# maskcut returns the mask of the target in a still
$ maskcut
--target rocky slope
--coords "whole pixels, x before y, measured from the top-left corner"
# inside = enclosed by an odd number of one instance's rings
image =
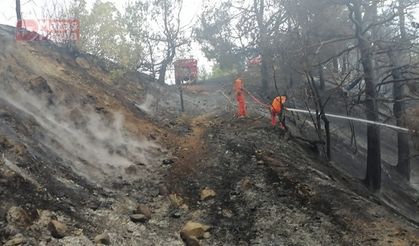
[[[269,127],[269,120],[252,111],[249,119],[235,119],[232,112],[233,108],[220,91],[228,92],[229,81],[185,87],[186,114],[181,114],[178,109],[178,96],[175,88],[155,85],[146,76],[136,73],[120,73],[103,66],[96,58],[81,54],[69,53],[46,42],[15,42],[13,28],[0,26],[0,159],[0,245],[91,245],[98,244],[121,245],[239,245],[419,245],[419,229],[380,204],[379,200],[367,192],[358,181],[342,174],[329,164],[319,160],[310,148],[277,129]]]

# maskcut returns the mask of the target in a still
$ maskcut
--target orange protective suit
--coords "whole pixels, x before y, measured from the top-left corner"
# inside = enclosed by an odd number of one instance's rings
[[[276,124],[276,116],[279,116],[280,120],[281,128],[285,128],[285,119],[281,119],[283,107],[284,107],[284,103],[285,103],[287,99],[286,96],[276,96],[278,97],[274,98],[271,104],[271,114],[272,126],[275,126]]]
[[[234,87],[238,104],[238,116],[241,117],[245,117],[246,115],[246,109],[244,92],[243,81],[239,78],[238,78],[235,80]]]

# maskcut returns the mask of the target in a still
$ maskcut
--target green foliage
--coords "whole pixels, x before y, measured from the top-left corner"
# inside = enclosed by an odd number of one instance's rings
[[[223,77],[229,75],[231,75],[237,73],[238,70],[234,69],[224,69],[218,64],[217,64],[213,66],[212,72],[210,77],[212,78],[216,78]]]
[[[200,43],[202,47],[202,50],[208,59],[215,59],[218,64],[218,69],[227,71],[235,69],[244,68],[246,53],[244,48],[238,45],[239,41],[237,38],[231,36],[232,30],[230,14],[231,15],[230,2],[223,2],[217,7],[213,8],[209,8],[201,14],[200,24],[201,25],[194,30],[196,38]]]
[[[162,83],[165,81],[166,71],[173,61],[179,49],[191,42],[191,40],[186,38],[189,30],[181,25],[181,18],[183,6],[183,0],[158,0],[152,1],[138,0],[130,4],[126,9],[125,18],[129,32],[130,39],[137,43],[141,43],[143,46],[144,55],[139,64],[139,68],[143,71],[151,72],[153,76],[159,75],[158,81]]]
[[[143,50],[140,44],[127,39],[129,30],[123,19],[124,18],[112,2],[102,2],[101,0],[97,0],[94,4],[90,13],[86,8],[86,0],[77,0],[72,3],[69,13],[70,12],[74,17],[79,19],[81,24],[80,35],[80,40],[78,43],[78,47],[84,51],[130,68],[136,68],[138,61],[142,55]]]

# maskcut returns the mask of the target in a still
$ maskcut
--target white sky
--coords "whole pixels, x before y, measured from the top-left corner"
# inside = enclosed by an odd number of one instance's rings
[[[24,18],[29,19],[38,19],[42,18],[42,9],[46,6],[50,5],[52,1],[50,0],[21,0],[21,11]],[[16,19],[15,4],[15,0],[0,0],[0,24],[15,25]],[[183,23],[188,24],[191,20],[195,20],[197,15],[200,11],[204,0],[184,0],[184,4],[182,18]],[[101,0],[104,2],[112,2],[122,13],[128,2],[132,2],[134,0]],[[96,0],[87,0],[88,7],[92,7]],[[60,1],[56,1],[61,3],[70,2],[67,0],[62,0]]]

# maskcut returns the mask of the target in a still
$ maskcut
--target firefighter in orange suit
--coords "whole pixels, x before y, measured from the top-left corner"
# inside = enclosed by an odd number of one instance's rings
[[[242,79],[238,76],[235,81],[234,84],[234,88],[238,105],[238,116],[241,117],[245,117],[246,115],[246,109],[244,92],[244,88]]]
[[[276,119],[277,115],[278,116],[280,124],[281,129],[285,129],[285,118],[283,114],[284,104],[285,103],[287,99],[286,96],[278,96],[274,98],[271,104],[270,111],[271,109],[271,114],[272,126],[275,126],[277,122]]]

